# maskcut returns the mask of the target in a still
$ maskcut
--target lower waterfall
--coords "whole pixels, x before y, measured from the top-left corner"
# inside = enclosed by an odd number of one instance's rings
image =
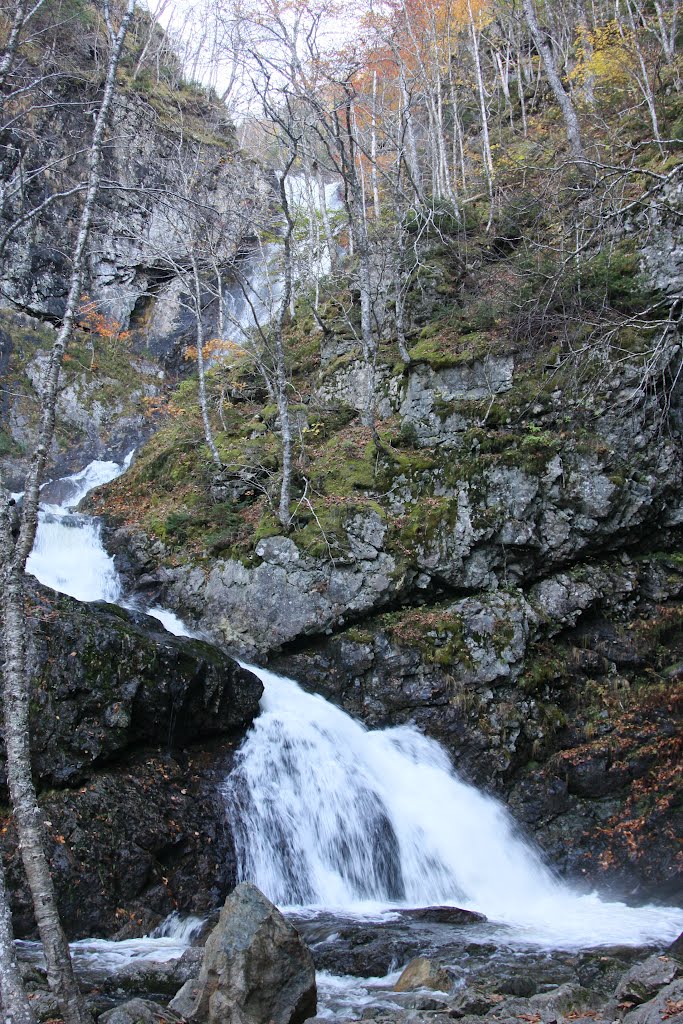
[[[556,878],[529,844],[520,837],[503,805],[460,780],[441,746],[410,726],[371,731],[320,696],[304,692],[297,683],[255,666],[245,666],[261,678],[265,687],[260,714],[236,756],[234,767],[224,784],[227,811],[231,816],[241,879],[253,882],[280,907],[312,915],[324,912],[375,917],[405,907],[453,904],[485,913],[495,927],[486,934],[509,945],[569,949],[619,944],[634,946],[673,940],[683,928],[683,912],[678,908],[655,906],[633,907],[577,892]],[[109,600],[127,606],[122,584],[112,560],[102,546],[99,520],[71,511],[89,489],[114,478],[126,469],[131,457],[122,464],[96,461],[74,476],[46,485],[37,540],[27,568],[43,583],[82,600]],[[135,959],[163,960],[178,955],[189,942],[197,920],[183,921],[175,915],[150,937],[122,942],[84,939],[71,947],[81,969],[115,970]],[[161,608],[146,608],[174,634],[193,635],[174,613]],[[32,943],[20,943],[25,955],[38,955]]]
[[[608,944],[642,944],[654,938],[676,937],[683,922],[683,914],[674,908],[628,906],[579,893],[553,875],[532,847],[520,837],[503,805],[459,779],[442,747],[410,725],[371,731],[320,696],[306,693],[295,682],[254,666],[247,666],[265,684],[261,713],[238,754],[236,764],[224,787],[231,815],[241,879],[253,882],[278,905],[372,914],[381,909],[451,904],[482,912],[493,921],[516,928],[521,940],[565,947]]]

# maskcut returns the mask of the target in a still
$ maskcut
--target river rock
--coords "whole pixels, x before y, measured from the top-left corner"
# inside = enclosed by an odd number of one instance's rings
[[[203,949],[196,947],[189,947],[179,958],[165,962],[145,961],[132,963],[110,975],[100,986],[102,992],[114,994],[124,992],[138,995],[172,995],[178,992],[178,987],[191,980],[195,982],[203,960]],[[179,1013],[178,1007],[173,1008]]]
[[[616,989],[614,998],[619,1003],[630,1003],[638,1005],[652,999],[662,987],[671,983],[679,974],[681,970],[680,966],[675,959],[667,956],[652,955],[643,962],[632,967],[622,978]]]
[[[644,1003],[624,1016],[624,1024],[661,1024],[666,1021],[670,1024],[683,1024],[683,980],[678,979],[660,990],[656,997]]]
[[[225,902],[218,924],[207,940],[202,969],[197,982],[197,993],[188,1018],[198,1024],[290,1024],[298,1024],[315,1015],[317,1003],[315,973],[312,957],[296,930],[254,885],[242,882]]]
[[[393,989],[397,992],[404,992],[422,988],[426,988],[446,992],[450,990],[453,984],[452,980],[446,971],[425,957],[419,957],[411,960],[406,966]]]
[[[401,910],[401,915],[415,920],[428,922],[457,925],[457,926],[469,924],[483,923],[487,921],[486,916],[480,913],[455,907],[443,906],[430,907]]]
[[[163,1007],[157,1003],[147,1000],[136,998],[120,1005],[102,1014],[98,1019],[101,1024],[182,1024],[183,1018],[172,1010]]]

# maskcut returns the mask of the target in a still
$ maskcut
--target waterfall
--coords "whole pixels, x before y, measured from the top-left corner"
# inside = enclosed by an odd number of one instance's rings
[[[279,906],[317,907],[346,912],[375,912],[379,909],[452,904],[483,912],[493,921],[514,927],[520,939],[565,947],[623,943],[635,946],[656,938],[675,938],[683,923],[683,913],[677,909],[652,907],[632,908],[578,893],[557,879],[519,835],[502,805],[459,779],[442,747],[410,725],[371,731],[320,696],[305,693],[295,682],[254,666],[248,666],[265,684],[261,713],[241,749],[224,791],[231,812],[241,878],[254,882]]]
[[[562,948],[620,944],[637,945],[674,939],[683,927],[683,913],[675,908],[649,906],[636,908],[579,893],[558,880],[517,832],[503,805],[460,780],[443,748],[411,726],[372,731],[318,695],[307,694],[293,680],[247,665],[264,683],[262,710],[240,750],[223,788],[232,823],[241,878],[255,883],[279,906],[372,915],[405,907],[453,904],[479,911],[503,927],[502,941]],[[131,457],[122,464],[95,461],[79,473],[45,486],[37,540],[27,568],[45,584],[83,600],[111,600],[127,606],[113,561],[103,548],[98,520],[72,511],[89,489],[115,478],[126,469]],[[121,944],[88,939],[72,947],[82,961],[114,966],[141,957],[160,959],[177,954],[190,939],[197,921],[183,922],[174,916],[156,936]],[[192,635],[183,622],[168,609],[145,609],[176,635]]]
[[[281,242],[272,241],[255,246],[245,257],[242,269],[242,283],[235,281],[228,284],[224,290],[222,299],[226,338],[239,346],[248,345],[256,329],[267,327],[282,296],[284,285],[281,264]],[[312,209],[304,175],[288,175],[287,184],[289,201],[294,214],[305,219],[316,218],[320,212],[319,200],[314,196]],[[306,268],[308,273],[312,272],[318,280],[330,273],[332,261],[326,241],[320,240],[313,267]],[[332,216],[342,208],[338,182],[331,182],[324,186],[324,201],[327,212]],[[300,251],[303,245],[294,239],[294,280],[299,281],[304,270],[305,261]]]
[[[95,460],[78,473],[44,485],[41,491],[42,497],[50,500],[41,502],[37,535],[33,549],[27,563],[27,571],[45,585],[83,601],[117,601],[121,593],[121,584],[112,559],[104,549],[101,542],[101,525],[96,518],[79,514],[72,511],[91,489],[113,480],[126,470],[132,458],[132,451],[123,463]]]

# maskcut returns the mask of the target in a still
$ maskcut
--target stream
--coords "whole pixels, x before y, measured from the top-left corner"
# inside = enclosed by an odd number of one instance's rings
[[[662,906],[632,907],[578,891],[559,880],[518,832],[502,804],[461,781],[442,747],[410,725],[372,731],[320,696],[303,691],[296,681],[247,665],[264,683],[260,714],[249,733],[224,784],[226,807],[231,807],[240,878],[254,883],[295,922],[327,970],[319,972],[319,1014],[328,1018],[360,1016],[368,1006],[397,1008],[399,997],[390,991],[399,969],[413,956],[440,952],[461,982],[512,971],[550,977],[557,985],[584,950],[600,947],[643,947],[671,942],[683,928],[683,910]],[[86,492],[126,472],[134,453],[122,463],[95,461],[75,475],[44,485],[38,534],[27,568],[41,583],[84,601],[106,600],[130,608],[113,560],[103,548],[99,520],[75,511]],[[71,944],[77,969],[92,981],[140,960],[164,961],[181,955],[203,922],[173,915],[148,937],[120,942],[86,939]],[[486,914],[488,922],[463,926],[411,917],[406,908],[459,906]],[[157,607],[144,609],[176,635],[194,635],[173,612]],[[365,947],[367,964],[377,963],[378,977],[361,978],[355,960],[358,944]],[[21,956],[35,959],[40,951],[35,943],[20,942]]]

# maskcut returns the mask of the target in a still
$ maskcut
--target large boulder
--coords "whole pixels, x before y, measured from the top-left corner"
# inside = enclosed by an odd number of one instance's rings
[[[660,989],[674,981],[681,971],[680,966],[674,958],[663,955],[652,955],[643,962],[635,965],[623,976],[615,992],[615,1000],[619,1003],[628,1003],[632,1005],[638,1005],[649,1001],[658,993]]]
[[[120,760],[125,751],[161,746],[166,750],[178,749],[207,738],[242,735],[258,712],[263,687],[259,680],[216,647],[200,641],[171,635],[154,618],[100,602],[85,604],[38,585],[31,587],[32,637],[29,654],[32,684],[31,731],[34,774],[39,788],[74,786],[91,777],[92,769]]]
[[[624,1024],[662,1024],[663,1020],[671,1024],[683,1024],[683,980],[677,980],[662,988],[655,997],[642,1004],[624,1016]]]
[[[28,591],[33,623],[30,650],[32,755],[59,908],[68,936],[130,937],[148,932],[173,911],[204,916],[221,903],[235,884],[235,856],[222,788],[233,754],[258,712],[262,685],[258,679],[212,645],[169,634],[153,619],[104,604],[84,604],[36,585]],[[23,938],[35,934],[33,911],[12,819],[0,806],[1,844],[7,863],[16,935]]]
[[[171,1005],[197,1024],[299,1024],[316,1013],[317,999],[314,964],[310,953],[296,930],[255,886],[243,882],[226,900],[217,925],[207,940],[202,970],[196,985],[188,981]]]

